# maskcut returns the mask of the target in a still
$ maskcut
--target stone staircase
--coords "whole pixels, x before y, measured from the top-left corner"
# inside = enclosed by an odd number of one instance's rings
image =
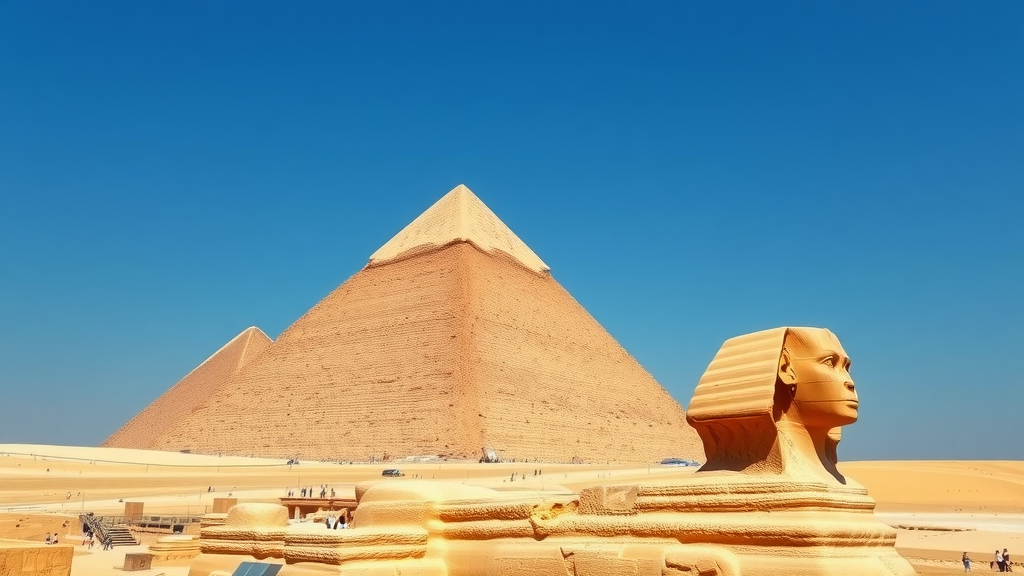
[[[103,517],[83,514],[79,516],[83,526],[87,526],[92,529],[96,537],[98,546],[102,546],[105,539],[109,536],[113,546],[137,546],[139,543],[132,534],[128,526],[123,523],[123,517]]]
[[[117,525],[115,526],[107,527],[105,531],[106,533],[111,539],[113,546],[137,546],[139,543],[132,534],[127,526],[123,525]]]

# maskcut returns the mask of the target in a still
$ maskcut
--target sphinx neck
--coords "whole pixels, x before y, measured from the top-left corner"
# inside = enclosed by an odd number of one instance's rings
[[[829,428],[807,427],[800,423],[787,420],[778,421],[778,437],[780,453],[785,473],[795,475],[812,475],[830,483],[846,484],[846,480],[837,469],[834,461],[835,455],[834,441],[829,437]]]

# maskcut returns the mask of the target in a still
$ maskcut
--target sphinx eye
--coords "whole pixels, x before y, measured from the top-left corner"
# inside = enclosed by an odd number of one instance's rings
[[[849,372],[851,366],[851,362],[852,361],[848,360],[844,363],[844,367],[847,372]]]
[[[835,357],[833,356],[829,356],[825,358],[820,362],[830,367],[834,367],[835,363]]]

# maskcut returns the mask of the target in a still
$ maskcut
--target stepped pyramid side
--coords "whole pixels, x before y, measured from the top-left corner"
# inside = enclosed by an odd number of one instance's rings
[[[219,387],[224,385],[238,369],[269,346],[272,340],[258,328],[251,326],[236,336],[108,438],[101,446],[146,449],[153,449],[157,447],[159,437],[166,432],[175,428],[198,406]]]
[[[486,253],[501,252],[515,260],[527,268],[536,272],[547,272],[549,267],[517,236],[471,191],[465,185],[459,185],[440,199],[373,254],[367,266],[381,265],[426,251],[439,248],[454,242],[470,242]]]

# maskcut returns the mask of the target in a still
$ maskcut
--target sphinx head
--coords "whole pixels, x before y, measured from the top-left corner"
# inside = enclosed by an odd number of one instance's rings
[[[720,349],[699,382],[687,412],[687,419],[702,437],[707,459],[706,469],[731,470],[784,469],[787,456],[779,445],[780,430],[804,430],[815,446],[808,450],[822,456],[824,467],[834,469],[836,444],[840,436],[840,427],[857,421],[859,404],[853,381],[849,373],[850,359],[833,333],[822,328],[777,328],[729,339]]]
[[[778,364],[776,390],[773,412],[776,419],[784,418],[809,427],[829,429],[853,423],[857,420],[859,404],[853,381],[850,375],[850,359],[833,333],[826,329],[814,328],[789,328],[786,332]],[[788,392],[788,402],[785,401]]]

